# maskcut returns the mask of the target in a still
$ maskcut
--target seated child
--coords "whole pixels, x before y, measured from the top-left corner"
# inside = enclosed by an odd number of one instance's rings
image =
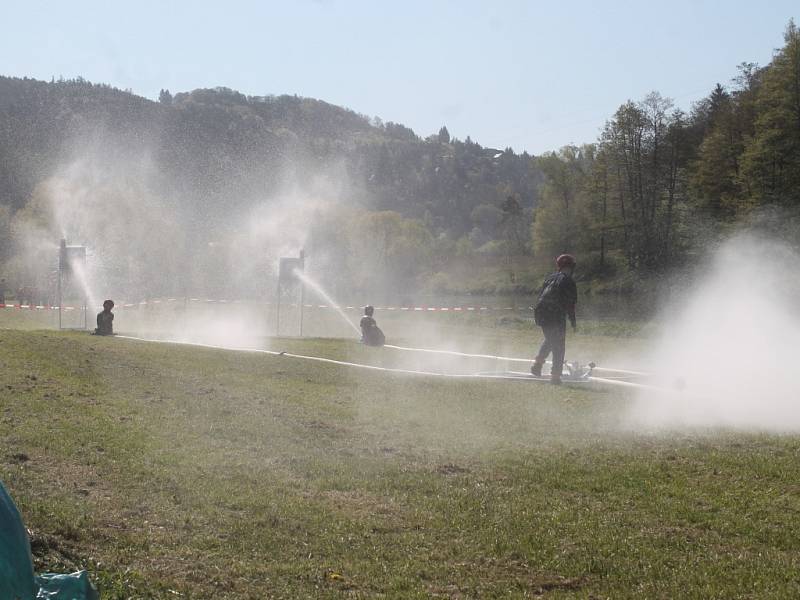
[[[95,330],[95,335],[113,335],[113,323],[114,315],[111,311],[114,306],[114,302],[111,300],[105,300],[103,304],[103,311],[97,314],[97,327]]]
[[[385,342],[385,337],[372,315],[374,314],[374,307],[370,306],[366,306],[364,310],[365,316],[361,319],[360,324],[362,335],[361,342],[370,346],[383,346]]]

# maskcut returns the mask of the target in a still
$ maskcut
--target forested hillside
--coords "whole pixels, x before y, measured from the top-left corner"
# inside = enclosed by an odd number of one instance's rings
[[[394,209],[405,216],[424,219],[432,228],[457,235],[468,234],[474,225],[470,213],[481,204],[495,206],[508,195],[516,195],[523,207],[532,208],[538,181],[528,155],[486,148],[469,140],[451,139],[446,128],[424,140],[402,125],[369,118],[318,100],[288,96],[248,97],[224,88],[171,95],[165,89],[158,103],[116,89],[79,80],[45,82],[0,77],[0,203],[15,210],[26,205],[37,183],[49,177],[63,163],[99,149],[105,154],[133,156],[148,153],[158,166],[160,184],[181,192],[195,208],[213,213],[278,192],[285,184],[303,184],[308,173],[333,173],[346,180],[353,201],[367,209]]]
[[[737,227],[769,218],[776,235],[796,227],[800,193],[800,34],[792,21],[785,31],[785,44],[766,67],[744,62],[735,81],[719,85],[686,113],[659,92],[620,105],[595,143],[568,147],[537,157],[451,138],[446,127],[424,139],[403,125],[369,118],[319,100],[289,96],[248,97],[223,87],[173,94],[164,89],[156,102],[101,84],[80,80],[47,82],[0,77],[0,272],[13,285],[46,287],[52,241],[64,236],[90,247],[99,288],[130,295],[181,294],[265,294],[264,277],[279,256],[305,248],[318,277],[338,294],[381,291],[393,296],[413,290],[492,293],[510,291],[530,292],[555,255],[565,251],[579,253],[581,277],[600,291],[606,283],[621,294],[687,265],[697,254]]]
[[[298,212],[309,212],[304,222],[322,240],[325,224],[346,219],[359,243],[370,237],[392,236],[392,248],[371,248],[366,256],[383,255],[377,266],[392,275],[399,269],[413,279],[435,268],[431,258],[479,249],[511,231],[499,224],[512,218],[517,252],[524,252],[529,245],[529,226],[541,177],[530,156],[451,138],[445,127],[425,140],[403,125],[368,118],[318,100],[289,96],[248,97],[224,87],[172,95],[164,89],[158,103],[110,87],[80,80],[44,82],[0,77],[0,227],[6,232],[0,258],[5,263],[27,243],[10,230],[27,232],[31,221],[41,224],[73,218],[58,214],[66,211],[107,212],[105,225],[90,213],[93,232],[79,226],[67,228],[82,243],[108,248],[112,241],[96,239],[112,228],[120,238],[131,234],[114,224],[116,214],[144,223],[152,216],[130,209],[135,201],[168,209],[179,224],[181,242],[173,245],[172,252],[183,245],[196,247],[210,243],[229,248],[243,229],[243,216],[261,209],[260,218],[282,197],[293,198]],[[29,271],[41,268],[28,262],[7,268],[16,279],[36,278]],[[332,231],[342,253],[351,254],[345,230]],[[287,208],[285,202],[275,209],[276,221]],[[221,268],[218,259],[204,271]]]

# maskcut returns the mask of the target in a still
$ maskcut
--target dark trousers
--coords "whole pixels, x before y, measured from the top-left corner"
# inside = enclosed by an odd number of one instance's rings
[[[544,340],[540,348],[536,358],[537,362],[544,362],[550,353],[553,355],[551,375],[560,376],[562,372],[565,354],[566,334],[566,320],[562,320],[554,323],[541,326],[544,336]]]

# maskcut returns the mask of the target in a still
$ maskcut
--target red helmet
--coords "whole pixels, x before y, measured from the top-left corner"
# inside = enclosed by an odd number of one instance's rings
[[[568,267],[576,267],[576,260],[574,256],[569,254],[562,254],[556,259],[556,263],[559,268]]]

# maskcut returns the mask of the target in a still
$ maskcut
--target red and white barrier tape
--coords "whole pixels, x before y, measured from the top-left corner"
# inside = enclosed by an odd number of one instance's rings
[[[376,306],[375,311],[402,312],[475,312],[504,311],[518,311],[529,310],[529,307],[498,307],[476,306],[455,306],[441,307],[424,305],[426,306]],[[155,305],[166,303],[186,302],[212,304],[243,304],[249,302],[240,300],[190,298],[184,301],[174,298],[156,299],[137,302],[121,302],[116,305],[115,309],[134,308],[142,306]],[[59,306],[24,304],[0,304],[0,308],[40,310],[58,310]],[[303,308],[316,309],[336,309],[362,311],[364,307],[356,306],[335,306],[323,304],[303,304]],[[296,308],[300,305],[296,303],[286,303],[281,306]],[[63,310],[78,310],[83,307],[65,306]],[[272,302],[253,302],[268,306],[276,304]],[[98,311],[103,307],[97,307]]]
[[[43,305],[25,304],[0,304],[0,309],[4,308],[9,309],[41,310],[58,310],[58,306]],[[76,310],[82,307],[74,307],[70,306],[68,307],[64,307],[64,310]]]

